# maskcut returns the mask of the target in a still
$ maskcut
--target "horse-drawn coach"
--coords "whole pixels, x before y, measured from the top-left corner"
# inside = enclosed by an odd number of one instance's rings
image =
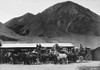
[[[64,64],[69,63],[71,63],[79,61],[82,62],[84,60],[92,60],[91,53],[91,49],[89,48],[84,47],[86,48],[84,48],[81,44],[79,48],[76,48],[73,44],[69,43],[38,43],[40,44],[35,43],[33,44],[29,43],[25,44],[26,43],[19,43],[21,44],[17,43],[19,44],[2,44],[1,48],[0,49],[0,54],[1,52],[0,57],[1,55],[0,59],[0,63],[8,63],[19,64],[17,63],[22,64],[37,64],[52,63],[56,64],[60,63],[58,64],[66,63]]]

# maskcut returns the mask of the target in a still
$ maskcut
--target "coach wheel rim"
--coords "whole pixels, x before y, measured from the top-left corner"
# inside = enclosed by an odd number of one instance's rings
[[[79,56],[79,60],[81,63],[84,59],[84,57],[83,56]]]
[[[91,54],[87,54],[85,58],[87,60],[92,60],[92,58]]]

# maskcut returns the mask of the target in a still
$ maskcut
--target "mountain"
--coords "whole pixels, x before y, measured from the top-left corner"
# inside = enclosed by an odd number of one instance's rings
[[[99,29],[100,23],[100,16],[99,16],[88,9],[81,6],[77,4],[70,1],[66,1],[68,2],[59,3],[52,6],[40,13],[36,15],[30,14],[32,13],[27,13],[24,15],[23,16],[12,19],[4,24],[18,34],[23,35],[33,36],[50,37],[56,37],[64,35],[67,33],[83,34],[88,35],[100,36],[100,27]]]
[[[12,29],[16,33],[20,35],[24,36],[29,34],[31,34],[31,35],[35,35],[36,33],[35,33],[36,31],[34,30],[39,29],[39,27],[40,25],[39,25],[40,24],[38,20],[38,17],[30,13],[27,13],[22,16],[12,19],[4,24],[5,24],[8,28]],[[39,30],[38,31],[39,31]]]
[[[45,26],[46,30],[49,30],[46,32],[49,32],[49,35],[53,33],[51,32],[57,33],[55,34],[53,35],[55,35],[58,33],[61,34],[61,32],[66,33],[74,33],[79,34],[92,35],[90,34],[97,36],[99,36],[100,35],[100,31],[99,26],[100,26],[100,22],[99,19],[100,21],[100,16],[99,16],[88,9],[81,6],[77,4],[70,1],[66,1],[68,2],[59,3],[49,8],[42,12],[43,13],[39,15],[42,15],[42,19],[43,23],[47,26]],[[53,31],[50,31],[51,30]]]
[[[10,29],[18,35],[19,35],[18,38],[19,36],[18,40],[24,41],[37,42],[50,42],[48,43],[57,42],[64,42],[62,43],[70,42],[74,44],[75,46],[79,46],[80,42],[84,46],[95,48],[96,46],[100,46],[100,42],[99,44],[100,38],[100,16],[88,9],[82,6],[71,1],[67,1],[67,2],[58,3],[46,9],[42,12],[35,15],[31,13],[27,13],[23,15],[12,19],[6,22],[4,25]],[[21,36],[23,37],[20,37]]]

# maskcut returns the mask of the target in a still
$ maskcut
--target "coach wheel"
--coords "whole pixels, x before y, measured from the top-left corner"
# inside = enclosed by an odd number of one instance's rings
[[[92,60],[92,58],[91,54],[87,54],[85,58],[85,60]]]
[[[85,59],[84,58],[83,56],[79,56],[79,62],[81,62]]]

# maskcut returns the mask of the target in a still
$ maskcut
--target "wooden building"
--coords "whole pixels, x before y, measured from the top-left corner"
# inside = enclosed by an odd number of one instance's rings
[[[0,47],[0,51],[9,52],[14,52],[12,51],[16,52],[14,51],[19,52],[25,52],[30,51],[36,49],[36,45],[39,44],[41,44],[42,48],[45,49],[51,49],[56,43],[13,43],[11,44],[2,44],[1,49]],[[58,45],[59,46],[62,48],[66,48],[70,49],[74,47],[76,47],[71,43],[57,43]]]
[[[100,61],[100,47],[98,47],[92,51],[92,56],[93,60],[99,61],[98,60]]]

